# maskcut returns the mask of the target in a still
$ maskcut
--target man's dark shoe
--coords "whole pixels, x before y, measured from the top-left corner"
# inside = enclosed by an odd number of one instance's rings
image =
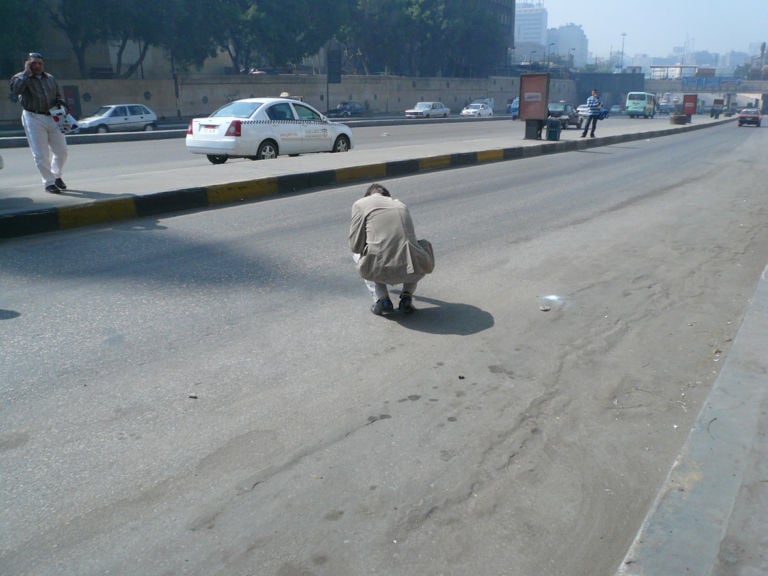
[[[586,137],[587,134],[586,133],[582,133],[581,136],[582,138]]]
[[[61,190],[66,190],[67,188],[66,184],[64,182],[61,178],[57,178],[55,181],[55,186]]]
[[[56,186],[54,185],[50,185],[45,188],[46,192],[54,194],[58,194],[62,191]]]
[[[376,315],[381,315],[390,313],[394,311],[394,307],[392,302],[389,297],[385,297],[376,301],[371,308],[371,312]]]
[[[405,314],[412,314],[416,310],[412,303],[412,296],[407,293],[403,293],[400,298],[398,309]]]

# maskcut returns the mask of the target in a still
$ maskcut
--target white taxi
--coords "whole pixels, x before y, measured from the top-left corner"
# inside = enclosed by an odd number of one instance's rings
[[[230,158],[269,159],[282,155],[295,155],[316,152],[346,152],[353,147],[352,130],[344,124],[331,121],[311,106],[303,102],[289,98],[251,98],[234,101],[222,107],[206,118],[197,118],[190,121],[186,137],[186,148],[190,153],[206,155],[212,164],[222,164]]]

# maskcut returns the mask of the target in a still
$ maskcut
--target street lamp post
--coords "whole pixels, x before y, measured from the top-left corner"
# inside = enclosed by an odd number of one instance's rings
[[[550,48],[556,44],[554,42],[548,44],[546,54],[546,58],[545,63],[547,68],[549,67],[550,61]]]
[[[622,42],[621,57],[620,66],[622,71],[623,71],[624,65],[624,48],[626,33],[621,34],[622,38]]]

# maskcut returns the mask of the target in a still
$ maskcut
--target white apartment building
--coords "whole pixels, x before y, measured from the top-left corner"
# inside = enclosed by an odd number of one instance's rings
[[[536,2],[516,2],[515,9],[515,46],[516,58],[517,62],[534,61],[545,61],[548,46],[547,35],[547,11],[543,6],[542,1]]]

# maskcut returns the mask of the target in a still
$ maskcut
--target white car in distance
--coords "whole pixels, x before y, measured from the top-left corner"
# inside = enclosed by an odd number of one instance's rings
[[[443,103],[438,101],[430,102],[423,101],[421,102],[417,102],[414,107],[405,111],[406,118],[421,118],[448,117],[450,113],[450,109],[446,107]]]
[[[462,109],[460,116],[479,117],[493,117],[493,110],[484,103],[471,103]]]
[[[212,164],[223,164],[230,158],[246,158],[254,160],[275,158],[280,155],[295,155],[317,152],[346,152],[353,147],[352,131],[347,125],[331,121],[310,105],[290,98],[250,98],[231,102],[217,110],[207,118],[196,118],[190,121],[186,137],[186,148],[190,153],[206,155]]]

